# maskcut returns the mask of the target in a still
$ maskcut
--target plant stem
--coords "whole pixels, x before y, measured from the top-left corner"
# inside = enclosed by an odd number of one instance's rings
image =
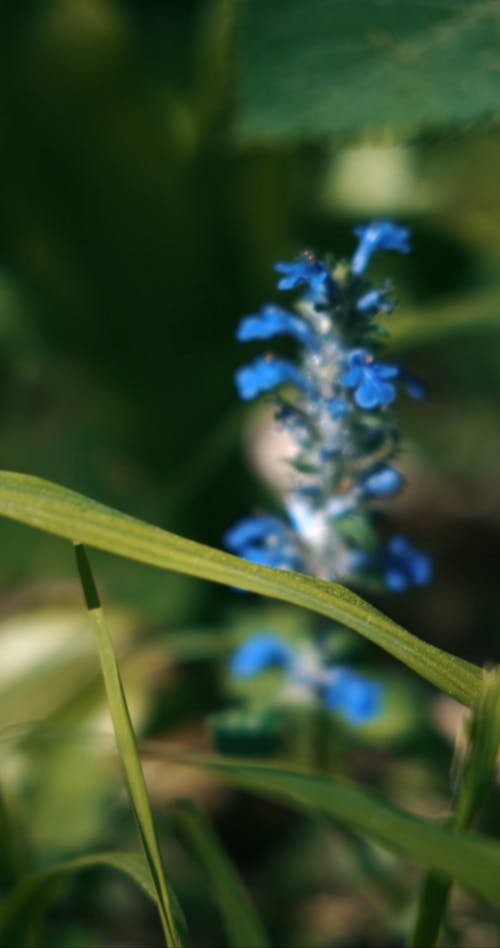
[[[451,828],[457,830],[467,830],[491,787],[500,740],[500,668],[493,671],[485,671],[483,681],[470,723],[469,743],[462,766],[462,773],[455,808],[449,822]],[[419,901],[416,923],[409,942],[410,948],[433,948],[437,943],[441,926],[446,912],[452,881],[429,872],[424,882]]]

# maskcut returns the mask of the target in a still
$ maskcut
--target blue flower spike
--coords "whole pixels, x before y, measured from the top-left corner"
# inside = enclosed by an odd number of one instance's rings
[[[409,228],[395,223],[389,220],[380,220],[355,228],[355,233],[359,238],[358,246],[351,260],[351,271],[353,275],[359,277],[364,273],[374,253],[378,251],[396,251],[402,253],[409,253],[411,249],[409,241],[410,233]]]
[[[409,252],[409,229],[390,220],[379,220],[355,229],[359,241],[349,269],[338,266],[334,277],[328,265],[307,252],[294,262],[277,262],[278,289],[300,291],[297,308],[286,309],[271,302],[241,320],[236,333],[241,343],[287,335],[299,344],[296,362],[273,354],[262,355],[236,371],[235,380],[241,399],[249,400],[287,386],[275,396],[278,408],[276,422],[285,438],[290,465],[289,480],[281,486],[283,517],[263,515],[244,518],[225,533],[225,545],[235,554],[266,567],[295,570],[327,581],[356,584],[378,576],[391,591],[399,592],[428,583],[432,575],[432,560],[398,533],[377,547],[372,540],[376,502],[394,495],[404,486],[404,479],[393,463],[400,441],[394,406],[399,386],[417,400],[426,397],[425,385],[397,365],[378,359],[377,315],[393,312],[392,286],[388,281],[373,289],[364,273],[375,251]],[[274,665],[284,669],[282,699],[319,701],[354,725],[362,725],[381,711],[383,691],[379,684],[344,666],[332,668],[318,643],[291,646],[278,636],[262,633],[249,639],[232,657],[232,674],[245,678]]]

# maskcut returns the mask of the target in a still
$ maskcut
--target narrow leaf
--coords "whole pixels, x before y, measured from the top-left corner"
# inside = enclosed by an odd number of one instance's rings
[[[75,492],[36,477],[4,471],[0,473],[0,514],[79,543],[84,543],[130,559],[193,576],[266,595],[316,612],[357,631],[441,689],[470,707],[473,702],[481,680],[481,669],[418,639],[343,586],[293,572],[266,568],[212,548],[178,536],[114,510]]]
[[[61,881],[77,872],[102,866],[118,870],[126,875],[152,900],[156,903],[156,897],[147,863],[141,854],[118,852],[96,854],[74,859],[25,876],[7,898],[0,904],[0,946],[24,946],[28,935],[35,925],[46,904],[56,894]]]
[[[249,895],[235,868],[218,839],[211,825],[203,813],[192,801],[184,800],[176,803],[172,809],[176,827],[182,837],[206,870],[217,902],[223,916],[229,943],[233,948],[266,948],[269,942]]]
[[[454,812],[449,822],[450,830],[467,830],[493,784],[500,741],[500,669],[490,672],[485,672],[483,685],[474,708],[472,719],[469,723],[469,744],[464,756],[459,790]],[[451,880],[443,878],[431,872],[427,876],[422,887],[418,908],[415,927],[410,943],[415,948],[423,944],[432,948],[437,942],[441,925],[444,918],[451,888]]]
[[[222,758],[198,757],[187,758],[185,754],[182,760],[210,768],[232,784],[261,795],[279,799],[295,808],[317,811],[348,826],[359,834],[365,834],[442,875],[452,878],[484,899],[500,905],[500,844],[481,836],[452,831],[436,822],[417,817],[388,805],[350,781],[342,781],[321,775],[235,760],[226,761]]]
[[[83,589],[97,644],[110,714],[112,719],[117,747],[130,799],[156,895],[157,904],[167,946],[178,946],[182,944],[175,922],[169,890],[165,875],[157,836],[133,729],[119,670],[88,560],[82,546],[78,544],[74,548]]]

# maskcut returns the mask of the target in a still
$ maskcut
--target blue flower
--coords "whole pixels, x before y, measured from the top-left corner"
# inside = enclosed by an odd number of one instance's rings
[[[375,496],[389,496],[398,490],[402,485],[404,480],[400,472],[390,465],[380,465],[371,470],[365,477],[363,481],[363,487],[367,494]]]
[[[301,569],[302,561],[295,536],[285,523],[276,517],[267,515],[263,516],[251,516],[242,519],[224,533],[223,542],[227,549],[239,556],[257,564],[276,568]]]
[[[242,342],[258,339],[268,339],[280,334],[287,334],[293,336],[301,343],[312,348],[317,348],[320,343],[319,339],[304,319],[274,304],[265,304],[258,313],[244,317],[239,324],[236,335],[237,339]]]
[[[312,395],[316,395],[316,388],[304,372],[287,359],[279,358],[272,355],[258,356],[254,361],[238,369],[235,375],[235,381],[240,397],[244,400],[250,400],[285,383],[292,384],[306,393]]]
[[[400,378],[408,394],[413,398],[420,400],[427,398],[428,394],[427,386],[420,380],[406,371],[400,373]]]
[[[379,290],[372,289],[368,291],[356,301],[356,310],[363,315],[375,316],[378,312],[392,313],[395,307],[394,301],[387,299],[387,294],[391,288],[385,287]]]
[[[287,670],[290,666],[293,658],[293,652],[289,645],[283,641],[280,637],[270,633],[260,633],[254,635],[243,643],[234,653],[230,662],[230,673],[236,678],[248,678],[256,675],[272,667],[280,667]]]
[[[351,260],[351,271],[356,276],[362,275],[375,251],[397,251],[403,253],[407,253],[411,250],[409,242],[410,232],[408,228],[387,220],[380,220],[355,228],[355,234],[360,238],[358,246]]]
[[[380,712],[382,701],[382,689],[379,683],[368,679],[344,667],[339,667],[332,672],[330,681],[325,688],[323,694],[323,701],[327,708],[340,712],[350,724],[362,724],[370,720]]]
[[[389,589],[396,592],[401,592],[413,586],[422,586],[428,584],[432,578],[432,562],[429,556],[412,546],[408,539],[402,535],[394,535],[387,542],[382,552],[382,569],[385,581]]]
[[[277,262],[273,268],[283,275],[278,282],[278,290],[292,290],[304,284],[309,288],[311,300],[321,303],[326,303],[335,293],[336,287],[329,269],[323,262],[308,254],[304,254],[299,260],[291,262]]]
[[[340,382],[347,387],[355,389],[354,396],[355,402],[361,408],[367,410],[391,404],[395,400],[396,394],[395,386],[388,380],[397,378],[400,374],[400,370],[398,366],[377,361],[367,349],[356,349],[351,351],[347,359],[348,370],[341,376]]]

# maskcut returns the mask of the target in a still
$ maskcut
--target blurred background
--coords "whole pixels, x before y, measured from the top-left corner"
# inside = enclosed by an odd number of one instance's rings
[[[273,263],[309,248],[348,257],[354,246],[352,227],[374,216],[392,216],[412,226],[414,252],[409,257],[383,256],[373,263],[372,280],[393,277],[400,306],[388,320],[388,354],[427,381],[432,395],[426,404],[401,403],[406,491],[388,510],[388,530],[402,530],[436,559],[436,578],[431,588],[376,604],[421,637],[482,665],[494,660],[498,651],[500,522],[499,378],[500,360],[500,132],[497,124],[499,15],[494,5],[440,5],[364,0],[350,7],[330,0],[251,0],[29,0],[2,4],[0,72],[0,436],[2,467],[43,476],[175,532],[217,546],[228,524],[271,498],[253,469],[260,411],[238,403],[231,376],[245,356],[233,338],[237,320],[276,295]],[[224,674],[225,660],[237,637],[262,627],[306,634],[312,619],[304,613],[93,552],[91,558],[121,658],[172,879],[188,916],[193,945],[220,945],[225,938],[205,880],[169,824],[168,803],[181,794],[201,801],[254,894],[276,945],[400,945],[418,873],[372,844],[219,785],[204,773],[168,764],[168,746],[210,748],[214,721],[222,750],[261,754],[273,751],[268,724],[251,735],[220,714],[234,705]],[[4,520],[0,546],[0,750],[6,795],[17,816],[23,858],[34,867],[88,851],[137,846],[119,773],[71,550],[66,544]],[[391,698],[382,721],[358,735],[339,732],[339,767],[412,811],[439,816],[448,807],[450,767],[461,709],[354,636],[346,636],[345,650],[386,683]],[[127,884],[104,870],[74,879],[50,910],[46,944],[66,946],[161,944],[154,911]],[[498,917],[459,892],[450,944],[500,946]],[[481,828],[495,830],[493,806]]]

